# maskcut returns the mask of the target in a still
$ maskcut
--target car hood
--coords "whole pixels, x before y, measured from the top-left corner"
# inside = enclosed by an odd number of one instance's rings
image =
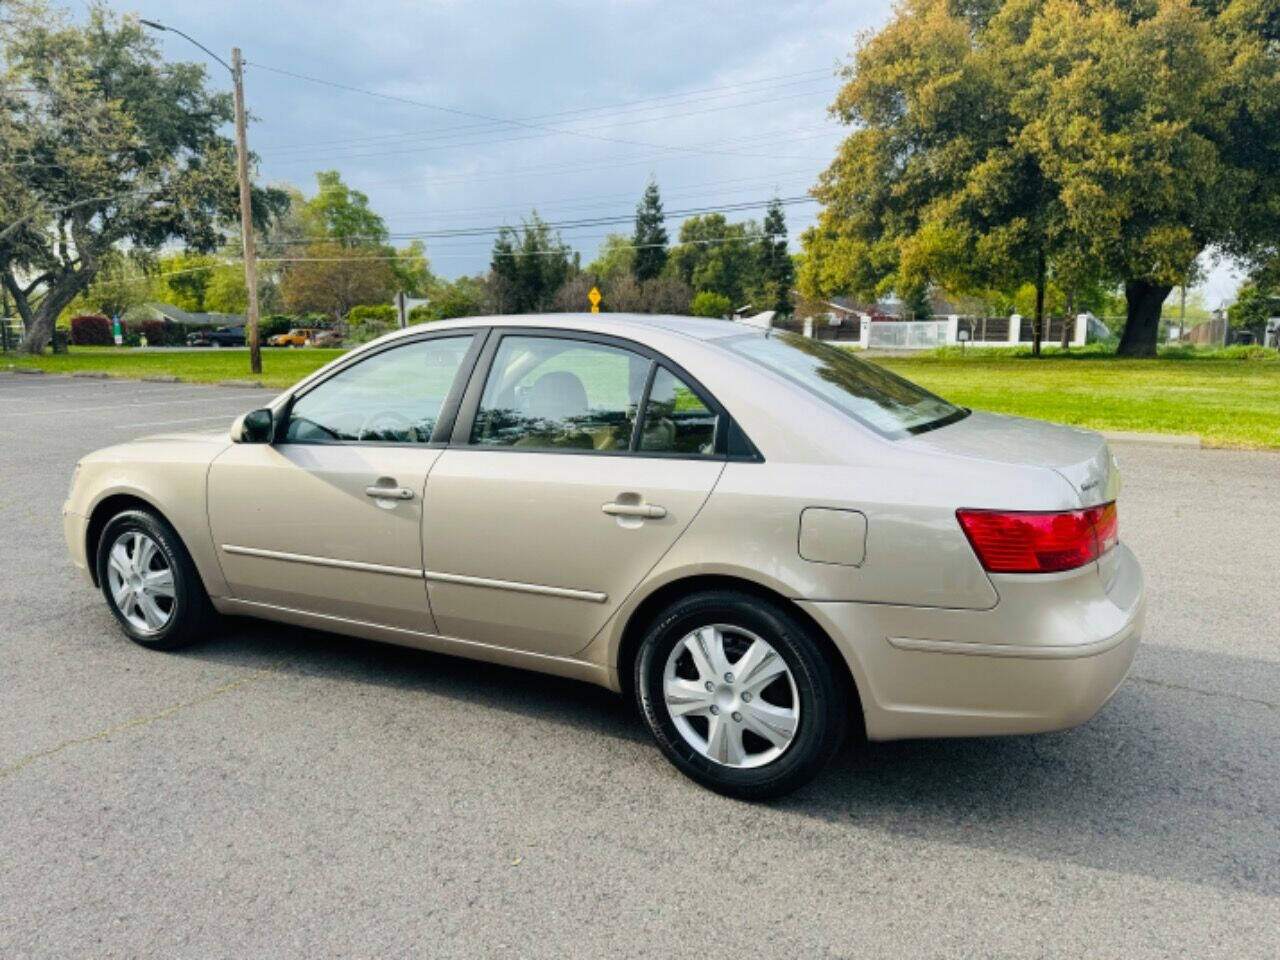
[[[218,430],[173,432],[146,436],[97,450],[85,457],[83,462],[161,462],[177,460],[189,462],[210,461],[231,444],[228,427],[223,427]]]
[[[131,443],[147,444],[168,442],[189,443],[215,443],[222,445],[230,443],[229,431],[230,423],[234,418],[229,418],[227,426],[209,430],[172,432],[148,435],[134,439]]]
[[[1085,507],[1115,499],[1119,492],[1119,474],[1105,438],[1097,432],[1025,418],[974,411],[969,416],[948,426],[917,435],[903,442],[908,446],[919,450],[992,462],[1047,468],[1056,472],[1072,486]]]

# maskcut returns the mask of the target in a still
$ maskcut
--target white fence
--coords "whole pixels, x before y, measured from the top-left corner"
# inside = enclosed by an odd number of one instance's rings
[[[856,324],[856,341],[863,349],[885,349],[904,350],[927,349],[964,343],[985,347],[1014,347],[1030,343],[1030,339],[1022,339],[1024,326],[1029,327],[1017,313],[1009,317],[978,320],[952,315],[939,319],[923,321],[876,320],[867,315],[859,315]],[[1071,324],[1070,346],[1084,346],[1088,340],[1091,314],[1083,313],[1075,316]],[[821,317],[811,317],[805,319],[804,332],[806,336],[824,339],[818,327]],[[1053,344],[1059,341],[1063,323],[1055,319],[1049,327],[1054,337],[1045,336],[1042,342]]]
[[[949,324],[947,320],[931,321],[886,321],[865,323],[862,329],[866,332],[861,342],[865,348],[876,349],[928,349],[945,345],[950,342],[948,338]]]

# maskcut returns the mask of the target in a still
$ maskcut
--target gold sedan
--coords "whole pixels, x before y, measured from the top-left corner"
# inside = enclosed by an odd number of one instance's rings
[[[1118,471],[1103,439],[1096,433],[962,409],[834,345],[734,322],[612,314],[470,318],[401,330],[339,358],[222,433],[170,435],[98,450],[80,463],[63,515],[71,558],[98,588],[128,637],[149,648],[174,649],[218,628],[217,614],[247,615],[573,677],[634,696],[662,751],[681,771],[710,788],[747,799],[776,796],[813,778],[851,730],[872,739],[1048,732],[1081,723],[1101,708],[1126,676],[1142,630],[1144,591],[1140,566],[1117,534]]]

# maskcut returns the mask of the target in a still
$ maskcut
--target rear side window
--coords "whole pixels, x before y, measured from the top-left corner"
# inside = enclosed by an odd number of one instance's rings
[[[665,368],[658,368],[648,396],[639,445],[641,451],[683,454],[706,455],[713,453],[719,416],[708,407],[688,385]]]
[[[866,426],[889,438],[898,438],[943,426],[965,417],[969,411],[952,404],[878,365],[860,359],[845,349],[788,332],[773,332],[767,336],[747,335],[718,341],[730,350],[753,361],[827,401]]]
[[[478,445],[547,449],[616,452],[629,450],[638,407],[652,361],[631,352],[605,344],[554,337],[504,336],[496,352],[472,430],[471,443]]]

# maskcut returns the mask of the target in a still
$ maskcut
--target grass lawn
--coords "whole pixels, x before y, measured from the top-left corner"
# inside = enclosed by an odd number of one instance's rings
[[[1280,356],[1273,351],[1173,351],[1156,360],[1122,360],[1090,348],[1063,354],[1052,351],[1038,360],[1019,350],[971,350],[961,353],[953,348],[920,356],[871,358],[956,403],[975,408],[1033,417],[1092,428],[1200,435],[1205,445],[1280,449]],[[0,371],[11,364],[40,367],[51,373],[91,370],[122,377],[169,375],[190,381],[211,382],[228,379],[259,379],[268,386],[285,388],[342,352],[328,349],[263,349],[263,374],[250,376],[246,350],[148,350],[72,347],[70,354],[33,358],[9,353],[0,358]]]
[[[1280,356],[1270,350],[1271,360],[1176,353],[1153,360],[1127,360],[1093,352],[1075,357],[1052,353],[1037,360],[1022,352],[969,351],[965,356],[951,350],[923,356],[874,358],[879,363],[951,401],[972,408],[1026,416],[1092,428],[1200,435],[1204,445],[1280,449]]]
[[[98,371],[114,377],[176,376],[185,381],[212,383],[227,379],[257,380],[268,386],[285,388],[341,354],[343,350],[318,348],[263,348],[262,353],[263,372],[259,375],[250,374],[248,350],[206,348],[189,350],[100,347],[71,347],[67,354],[32,357],[11,353],[0,356],[0,371],[12,365],[43,368],[47,373],[69,373],[79,371]]]

